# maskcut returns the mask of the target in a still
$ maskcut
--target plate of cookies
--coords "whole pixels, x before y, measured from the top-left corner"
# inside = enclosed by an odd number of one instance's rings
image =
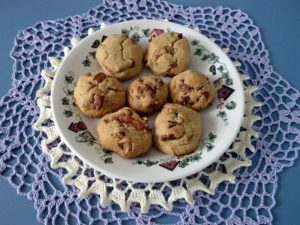
[[[243,88],[238,72],[231,60],[214,42],[197,31],[181,25],[165,21],[143,20],[133,20],[111,25],[97,31],[80,41],[63,60],[58,69],[51,90],[51,105],[54,122],[62,139],[74,154],[89,166],[110,177],[137,182],[161,182],[179,179],[201,171],[214,162],[228,149],[235,139],[240,129],[244,115],[245,102]]]

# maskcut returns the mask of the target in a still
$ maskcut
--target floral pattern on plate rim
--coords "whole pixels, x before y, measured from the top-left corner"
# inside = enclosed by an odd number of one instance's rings
[[[193,162],[199,161],[202,157],[202,152],[206,147],[207,151],[211,151],[214,147],[213,143],[214,141],[217,137],[214,133],[209,133],[208,137],[203,139],[201,144],[200,147],[200,151],[181,157],[171,157],[165,158],[158,160],[149,160],[149,159],[142,161],[144,160],[137,160],[132,164],[145,165],[146,167],[150,167],[157,164],[162,167],[171,171],[173,171],[177,166],[181,168],[183,168],[189,165]]]
[[[105,164],[113,163],[112,157],[112,153],[110,151],[106,150],[102,150],[96,139],[87,129],[87,127],[83,121],[80,115],[76,110],[75,108],[75,104],[73,100],[74,84],[73,85],[74,79],[74,72],[70,71],[66,74],[65,75],[63,91],[65,95],[61,100],[62,104],[65,109],[64,114],[67,118],[72,117],[72,121],[69,126],[68,129],[73,132],[76,133],[75,140],[77,142],[85,143],[90,146],[93,146]]]

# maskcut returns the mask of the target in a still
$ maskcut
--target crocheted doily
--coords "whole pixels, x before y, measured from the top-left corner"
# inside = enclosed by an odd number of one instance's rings
[[[251,145],[252,138],[259,136],[252,128],[253,123],[261,118],[252,114],[253,107],[261,105],[253,99],[251,93],[255,91],[255,87],[244,85],[246,106],[244,120],[240,131],[230,149],[229,148],[220,159],[201,172],[179,180],[161,183],[137,183],[116,179],[112,179],[95,170],[84,163],[69,150],[63,141],[59,138],[59,134],[53,122],[50,100],[52,81],[60,64],[63,59],[49,58],[53,70],[43,70],[42,75],[45,81],[45,85],[36,94],[38,98],[37,103],[40,109],[40,114],[38,119],[35,124],[36,129],[45,133],[47,137],[41,143],[42,148],[51,158],[51,168],[64,168],[67,172],[63,177],[63,182],[69,185],[73,185],[80,190],[80,196],[84,198],[91,194],[95,194],[100,196],[100,203],[102,207],[106,207],[112,201],[118,204],[123,211],[129,211],[132,203],[139,203],[142,212],[146,213],[151,205],[159,205],[163,207],[167,210],[172,210],[174,202],[179,199],[185,199],[189,204],[194,204],[193,195],[195,192],[200,190],[210,194],[214,194],[215,190],[220,183],[224,181],[234,182],[235,178],[234,171],[238,168],[251,165],[251,160],[249,160],[246,154],[246,149],[253,151],[256,149]],[[79,43],[81,39],[73,37],[71,40],[73,47]],[[66,56],[71,49],[64,47],[64,55]],[[249,79],[245,74],[240,77],[244,80]],[[91,34],[95,31],[90,28],[87,34]],[[101,28],[107,26],[102,23]],[[234,65],[239,66],[238,61]],[[228,48],[223,50],[227,52]]]
[[[242,225],[272,224],[273,220],[272,210],[276,204],[275,196],[278,186],[279,174],[293,165],[299,154],[300,132],[300,92],[296,89],[274,69],[259,28],[246,13],[240,10],[226,7],[185,7],[159,0],[104,0],[101,4],[82,14],[55,20],[39,21],[35,24],[19,31],[15,38],[11,56],[14,61],[12,73],[12,87],[0,100],[0,178],[7,181],[16,191],[20,195],[25,197],[33,203],[39,222],[46,224],[139,224],[217,224]],[[256,150],[254,154],[246,149],[247,156],[252,160],[252,166],[240,168],[234,172],[236,183],[224,182],[219,184],[213,196],[203,191],[195,191],[191,198],[195,201],[194,205],[187,204],[184,199],[173,202],[173,211],[168,211],[159,206],[151,206],[147,214],[141,214],[140,204],[132,204],[129,213],[123,212],[117,204],[112,203],[106,208],[102,208],[98,201],[107,203],[114,198],[119,190],[113,188],[115,183],[119,182],[121,190],[132,186],[142,188],[147,184],[129,184],[125,182],[115,181],[97,173],[104,183],[107,193],[101,196],[92,194],[86,198],[78,198],[79,191],[82,195],[92,192],[90,188],[85,193],[84,182],[80,191],[75,185],[65,185],[61,179],[65,174],[69,174],[65,179],[72,183],[80,181],[73,179],[69,172],[77,163],[70,165],[70,169],[54,169],[49,166],[53,159],[41,149],[41,142],[47,138],[47,134],[33,129],[33,125],[41,113],[46,114],[51,112],[48,106],[42,113],[37,104],[36,91],[45,85],[45,81],[41,76],[41,71],[45,69],[52,70],[49,57],[62,58],[64,46],[72,47],[70,41],[73,36],[86,37],[89,28],[99,27],[101,22],[112,23],[141,18],[154,19],[167,19],[174,22],[199,28],[204,35],[215,38],[217,44],[223,48],[228,46],[230,58],[240,62],[239,73],[248,74],[251,78],[244,81],[245,85],[255,85],[258,89],[252,93],[253,98],[261,102],[262,106],[254,108],[253,113],[263,118],[253,124],[253,129],[259,132],[259,138],[252,140]],[[184,180],[152,185],[154,189],[165,188],[166,204],[175,197],[172,186],[180,185]],[[78,160],[66,150],[61,154],[57,148],[48,150],[57,154],[58,162],[63,162],[69,158]],[[50,128],[52,122],[48,120],[49,130],[53,131],[53,138],[57,135],[54,127]],[[219,164],[214,164],[203,172],[208,173]],[[85,174],[94,174],[93,170],[86,169]],[[55,75],[50,71],[48,80]],[[43,102],[45,106],[49,105],[47,100]],[[203,175],[202,181],[209,179]],[[145,192],[148,200],[149,193]],[[81,169],[85,167],[79,163]]]

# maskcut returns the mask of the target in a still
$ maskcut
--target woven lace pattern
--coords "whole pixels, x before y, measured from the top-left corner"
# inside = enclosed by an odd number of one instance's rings
[[[8,181],[22,195],[33,201],[40,221],[46,224],[56,224],[60,222],[79,224],[121,224],[126,221],[131,221],[137,224],[163,224],[167,215],[177,224],[193,224],[197,223],[208,224],[271,224],[272,218],[271,210],[275,203],[274,197],[277,187],[278,174],[285,167],[291,166],[298,155],[299,145],[299,111],[300,96],[299,91],[290,86],[280,75],[274,72],[258,29],[244,12],[227,8],[187,8],[160,1],[107,1],[83,15],[52,21],[45,21],[21,31],[17,34],[11,55],[14,59],[13,78],[13,88],[2,98],[0,106],[0,176]],[[185,200],[177,200],[173,205],[173,211],[168,211],[159,206],[152,206],[147,214],[141,214],[140,204],[132,204],[129,213],[124,213],[118,205],[113,203],[104,208],[98,203],[104,200],[95,195],[90,195],[82,199],[78,198],[79,190],[72,185],[64,186],[60,179],[68,172],[63,169],[54,170],[50,168],[51,157],[41,151],[41,143],[46,137],[45,133],[33,129],[33,124],[39,116],[39,108],[36,100],[36,91],[45,85],[40,72],[44,69],[53,70],[48,57],[62,58],[64,45],[71,47],[72,36],[85,37],[89,28],[98,28],[101,22],[112,23],[135,18],[164,19],[199,28],[206,36],[214,38],[219,46],[230,49],[228,53],[231,59],[241,61],[240,72],[251,76],[250,80],[244,81],[248,85],[254,85],[258,87],[252,96],[263,104],[252,112],[263,119],[254,123],[253,128],[259,132],[259,138],[252,141],[256,149],[255,153],[247,153],[253,162],[252,166],[235,171],[236,184],[222,182],[213,196],[201,191],[193,193],[194,205],[187,204]]]

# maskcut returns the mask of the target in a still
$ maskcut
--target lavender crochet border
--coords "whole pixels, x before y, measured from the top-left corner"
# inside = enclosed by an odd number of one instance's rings
[[[164,224],[166,217],[175,224],[271,224],[273,219],[271,210],[275,203],[274,196],[276,192],[278,175],[285,167],[291,166],[297,157],[300,146],[300,134],[299,130],[300,122],[300,93],[272,69],[267,51],[263,42],[258,28],[247,15],[239,10],[221,7],[213,8],[185,7],[158,0],[124,0],[118,1],[106,0],[103,4],[91,9],[85,14],[57,20],[39,22],[33,26],[18,32],[11,55],[14,60],[12,89],[0,101],[0,177],[7,180],[16,189],[18,194],[25,196],[34,202],[34,206],[37,211],[38,220],[46,224],[125,224]],[[182,24],[186,24],[192,27],[198,26],[203,34],[216,39],[217,44],[222,47],[228,47],[230,57],[241,62],[240,72],[250,75],[252,79],[246,84],[258,86],[258,90],[254,93],[254,98],[263,103],[261,107],[255,109],[253,113],[262,117],[261,121],[255,123],[254,128],[260,133],[260,138],[253,141],[257,150],[255,154],[248,152],[254,164],[250,167],[236,170],[236,184],[222,183],[218,188],[214,197],[200,191],[195,193],[194,197],[196,201],[195,206],[187,205],[183,200],[175,202],[173,211],[169,212],[164,210],[157,206],[152,206],[148,214],[141,214],[138,206],[132,206],[131,213],[123,213],[117,205],[113,204],[104,209],[99,206],[97,196],[92,195],[82,201],[78,197],[78,190],[71,186],[65,186],[60,179],[65,172],[63,169],[54,170],[49,167],[50,158],[42,152],[40,144],[45,135],[40,132],[33,130],[32,126],[39,114],[35,93],[43,84],[40,74],[41,70],[50,67],[48,57],[62,57],[64,46],[71,46],[70,40],[72,36],[85,37],[89,27],[95,28],[99,27],[101,22],[112,23],[126,20],[144,18],[166,19]]]

